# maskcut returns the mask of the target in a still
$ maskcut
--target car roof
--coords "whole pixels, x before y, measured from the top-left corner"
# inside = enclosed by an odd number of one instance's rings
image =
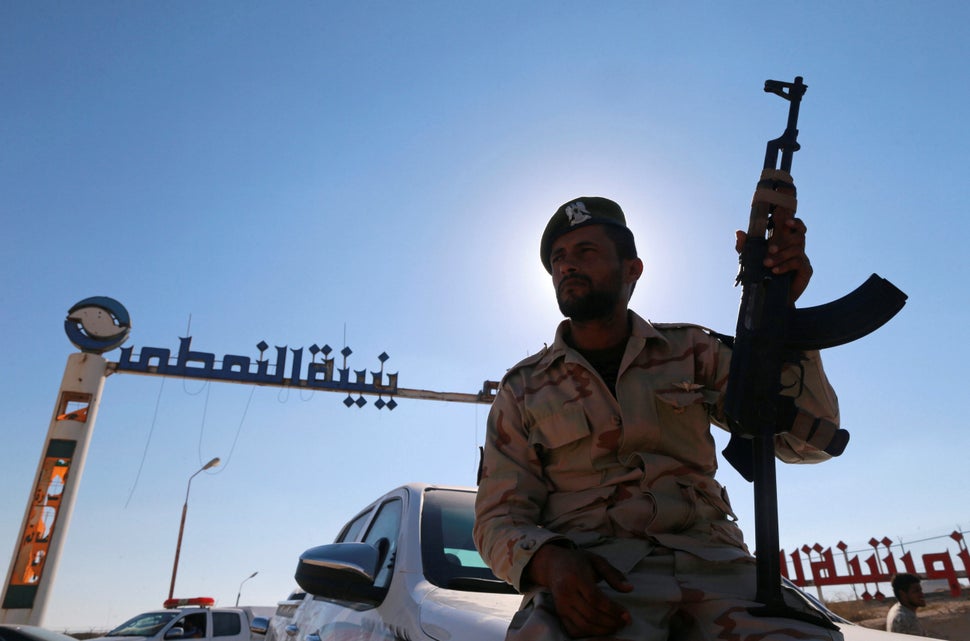
[[[358,511],[358,515],[366,511],[376,504],[382,502],[385,498],[405,492],[411,497],[415,498],[419,498],[428,490],[438,490],[468,492],[477,492],[477,488],[465,486],[434,484],[419,482],[413,482],[404,484],[386,492],[376,499],[368,503],[365,507]]]

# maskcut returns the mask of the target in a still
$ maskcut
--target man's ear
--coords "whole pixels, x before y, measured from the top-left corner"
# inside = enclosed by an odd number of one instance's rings
[[[635,283],[641,276],[643,272],[643,261],[638,257],[624,261],[625,265],[625,274],[626,282],[630,282]]]

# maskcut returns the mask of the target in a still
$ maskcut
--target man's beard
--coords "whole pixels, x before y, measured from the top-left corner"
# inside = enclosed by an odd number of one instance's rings
[[[590,279],[584,276],[573,276],[568,278],[580,280],[586,283],[588,288],[586,293],[566,299],[557,290],[557,301],[562,314],[574,321],[585,322],[601,319],[610,315],[616,308],[620,300],[620,293],[622,289],[622,279],[618,270],[611,277],[606,288],[596,288]],[[560,287],[569,280],[560,283]]]

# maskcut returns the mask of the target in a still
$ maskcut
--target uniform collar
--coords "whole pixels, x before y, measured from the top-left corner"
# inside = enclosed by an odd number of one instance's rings
[[[567,362],[578,362],[587,363],[578,352],[567,344],[565,337],[569,329],[569,320],[564,320],[558,325],[553,344],[546,349],[536,364],[537,370],[544,370],[552,365],[561,358],[565,358]],[[638,349],[642,349],[648,340],[659,340],[667,343],[666,338],[648,321],[641,317],[632,310],[628,310],[628,314],[631,321],[631,339],[639,341]]]

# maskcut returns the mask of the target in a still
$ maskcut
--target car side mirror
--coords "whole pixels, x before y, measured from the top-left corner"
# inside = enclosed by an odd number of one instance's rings
[[[386,553],[367,543],[355,542],[347,542],[319,546],[306,551],[300,557],[295,576],[298,585],[312,595],[334,600],[354,602],[375,606],[382,602],[387,590],[374,587],[374,582]]]
[[[164,639],[181,639],[184,635],[184,628],[176,626],[169,629],[164,635]]]
[[[250,633],[258,635],[264,635],[267,633],[269,626],[269,617],[258,616],[253,618],[250,625]]]

